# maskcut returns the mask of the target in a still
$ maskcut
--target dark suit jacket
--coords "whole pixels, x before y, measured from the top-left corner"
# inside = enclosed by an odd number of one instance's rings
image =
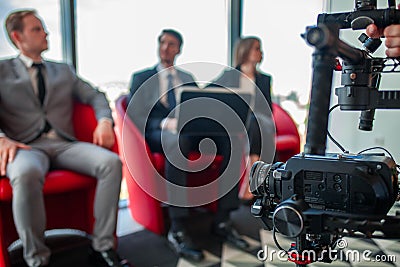
[[[263,73],[257,73],[255,83],[259,89],[256,90],[254,107],[254,111],[261,114],[265,114],[269,111],[264,110],[266,106],[265,103],[266,100],[272,112],[271,86],[272,78],[270,75]],[[211,86],[222,86],[234,88],[240,86],[240,66],[236,69],[228,69],[223,72],[216,80],[212,82]]]
[[[270,88],[271,90],[271,76],[261,73],[257,73],[255,83],[257,87],[255,95],[254,111],[250,119],[250,127],[249,132],[250,138],[250,153],[259,155],[268,162],[273,158],[275,145],[275,126],[272,117],[272,104]],[[223,86],[231,88],[239,87],[241,74],[240,67],[236,69],[227,69],[210,85],[214,86]]]
[[[160,102],[159,77],[156,66],[155,67],[134,73],[131,79],[129,99],[129,104],[127,109],[127,113],[130,118],[136,125],[143,134],[147,131],[150,131],[160,129],[160,124],[163,119],[166,118],[170,110]],[[181,86],[188,85],[192,86],[196,84],[192,75],[179,69],[176,69],[178,77],[182,82]]]
[[[46,83],[46,94],[43,106],[41,106],[37,96],[34,93],[32,83],[27,69],[24,63],[18,58],[13,58],[0,61],[0,132],[14,140],[27,143],[38,137],[44,128],[46,120],[50,123],[53,129],[62,136],[70,140],[75,140],[72,120],[74,100],[93,106],[97,119],[104,118],[112,119],[110,108],[104,94],[96,90],[87,83],[77,77],[73,69],[67,64],[59,63],[48,61],[44,61],[45,70],[47,74]]]

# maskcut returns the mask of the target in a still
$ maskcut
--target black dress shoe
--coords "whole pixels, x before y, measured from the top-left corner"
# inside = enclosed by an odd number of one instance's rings
[[[190,238],[187,236],[185,232],[181,231],[177,232],[169,231],[167,237],[170,245],[174,250],[177,254],[187,259],[194,261],[200,261],[204,259],[204,255],[202,251],[194,245]]]
[[[89,260],[92,265],[98,267],[125,267],[132,266],[125,260],[121,260],[120,258],[114,249],[110,249],[102,252],[96,251],[91,247],[89,249]]]
[[[241,249],[246,249],[250,247],[249,243],[243,239],[242,238],[239,234],[233,227],[231,222],[223,222],[216,225],[213,225],[212,232],[218,237],[224,241]]]

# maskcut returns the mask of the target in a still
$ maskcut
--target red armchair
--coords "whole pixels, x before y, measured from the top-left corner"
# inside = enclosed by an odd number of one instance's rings
[[[91,234],[93,230],[94,217],[93,212],[94,197],[97,180],[91,177],[67,170],[52,170],[47,175],[43,190],[44,195],[47,219],[47,229],[76,229]],[[11,206],[12,196],[12,189],[6,177],[0,177],[0,267],[10,267],[10,260],[8,250],[8,246],[18,238],[13,219]],[[76,103],[74,109],[73,122],[76,136],[80,141],[92,142],[92,135],[97,123],[93,110],[90,106]],[[117,142],[111,150],[118,152]]]
[[[163,176],[165,165],[165,156],[161,153],[152,153],[141,133],[130,119],[124,120],[127,104],[127,95],[122,95],[116,101],[116,117],[115,121],[116,125],[117,138],[121,152],[121,156],[123,164],[123,176],[126,180],[129,196],[129,207],[133,218],[147,229],[157,234],[163,234],[165,230],[164,216],[161,206],[162,200],[167,200],[167,194],[164,187],[159,184],[155,185],[154,182],[157,172]],[[218,177],[220,165],[222,161],[222,157],[217,155],[210,165],[204,170],[200,172],[191,174],[191,182],[190,186],[200,186],[208,183]],[[198,158],[199,154],[194,152],[189,155],[192,165],[190,167],[196,168],[196,164],[201,164],[203,163],[192,161]],[[151,187],[151,192],[157,191],[158,200],[154,198],[147,193]],[[216,210],[215,202],[207,205],[210,210]],[[208,158],[206,161],[212,160]]]
[[[127,95],[122,95],[116,101],[116,117],[115,121],[117,130],[117,138],[121,152],[121,156],[123,164],[123,175],[126,180],[129,196],[129,206],[131,214],[136,221],[147,229],[158,234],[163,234],[165,230],[164,215],[161,208],[160,200],[154,198],[148,194],[146,188],[157,188],[153,183],[156,172],[163,174],[165,161],[164,155],[160,153],[152,153],[149,148],[144,138],[133,122],[129,119],[124,120],[127,103]],[[278,159],[283,161],[300,151],[300,140],[296,126],[288,114],[278,105],[274,104],[274,116],[278,123],[277,127],[277,149]],[[198,175],[197,179],[189,179],[192,181],[200,181],[204,182],[204,177],[211,179],[218,177],[218,171],[222,158],[218,156],[205,173],[190,175]],[[166,198],[166,192],[157,192],[161,198]],[[242,171],[244,168],[244,160],[242,165]],[[139,178],[141,186],[137,183]],[[191,157],[196,158],[195,153]],[[146,187],[142,189],[144,182]]]
[[[276,130],[276,135],[275,139],[276,145],[276,161],[286,162],[290,157],[300,152],[300,137],[298,132],[297,127],[293,120],[290,116],[282,107],[275,103],[273,103],[273,116],[275,124]]]

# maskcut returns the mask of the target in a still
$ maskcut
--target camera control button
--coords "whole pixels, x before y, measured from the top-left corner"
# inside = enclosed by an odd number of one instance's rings
[[[340,175],[339,174],[335,174],[333,178],[334,182],[339,183],[343,180],[342,179]]]
[[[335,183],[334,186],[334,190],[338,192],[340,192],[342,190],[342,186],[338,183]]]

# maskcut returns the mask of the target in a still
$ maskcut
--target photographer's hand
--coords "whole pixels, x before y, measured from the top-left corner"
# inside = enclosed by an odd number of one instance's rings
[[[377,28],[377,26],[373,24],[370,24],[366,29],[366,34],[370,37],[375,38],[379,38],[384,36],[386,38],[385,42],[386,48],[387,46],[386,55],[389,57],[400,57],[400,24],[394,24],[382,29]],[[399,4],[398,9],[400,9],[400,5]]]

